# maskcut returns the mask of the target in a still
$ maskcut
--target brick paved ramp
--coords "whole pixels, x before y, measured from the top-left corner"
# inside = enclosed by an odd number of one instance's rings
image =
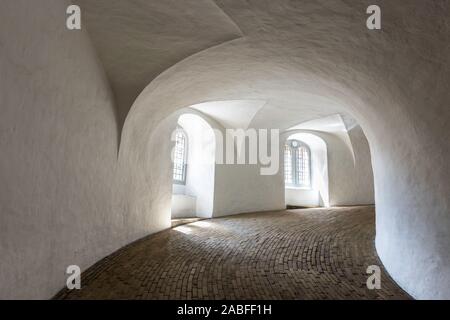
[[[99,262],[82,275],[82,290],[69,292],[61,291],[56,298],[63,299],[406,299],[410,298],[390,278],[382,267],[382,290],[368,290],[366,286],[366,268],[370,265],[381,265],[374,248],[374,226],[375,216],[373,207],[352,207],[348,208],[294,210],[276,212],[243,214],[230,217],[200,221],[155,234],[131,244]]]

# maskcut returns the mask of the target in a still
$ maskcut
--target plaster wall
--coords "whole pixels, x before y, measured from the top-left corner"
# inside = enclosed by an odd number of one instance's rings
[[[318,207],[320,204],[319,191],[315,189],[311,188],[312,189],[301,188],[287,187],[285,190],[285,201],[287,205],[299,206],[304,207]]]
[[[353,162],[353,174],[347,177],[346,182],[349,178],[351,182],[349,186],[348,192],[345,198],[345,204],[352,205],[375,204],[374,179],[370,148],[367,139],[360,125],[356,125],[356,126],[348,130],[348,136],[350,139],[353,150],[354,161]]]
[[[176,195],[184,195],[186,192],[186,186],[182,184],[173,184],[172,191],[173,194]]]
[[[326,141],[328,148],[329,174],[329,189],[330,197],[329,202],[331,206],[351,205],[374,204],[374,198],[372,164],[370,158],[370,152],[367,141],[359,125],[348,133],[351,140],[351,151],[348,147],[346,142],[342,140],[339,136],[328,133],[319,133],[322,138]]]
[[[115,177],[117,170],[117,129],[115,123],[113,98],[106,79],[85,32],[69,32],[65,26],[65,11],[68,5],[68,1],[41,0],[37,6],[26,0],[0,1],[0,150],[0,299],[30,299],[49,298],[65,285],[67,266],[75,264],[84,269],[131,240],[124,231],[133,229],[124,216],[120,203],[120,195],[117,191]]]
[[[197,201],[196,197],[182,194],[172,194],[171,219],[183,218],[187,218],[196,217],[197,207]]]
[[[214,210],[214,217],[249,212],[275,210],[281,210],[285,207],[284,198],[283,177],[279,174],[271,176],[264,176],[260,174],[260,165],[224,165],[216,165],[216,178]]]

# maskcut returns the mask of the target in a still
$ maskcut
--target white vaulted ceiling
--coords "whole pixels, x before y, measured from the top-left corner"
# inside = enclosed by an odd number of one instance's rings
[[[291,130],[317,130],[325,132],[333,133],[340,132],[347,132],[345,125],[340,115],[337,114],[330,116],[301,123],[288,129]]]
[[[241,32],[234,22],[211,0],[170,0],[158,1],[136,0],[131,1],[115,0],[76,0],[82,9],[83,19],[101,59],[112,86],[116,98],[118,122],[122,126],[129,109],[141,91],[158,75],[178,62],[197,52],[242,36]]]
[[[264,106],[266,102],[262,100],[233,100],[231,101],[220,101],[208,102],[192,106],[192,108],[202,112],[218,121],[225,128],[244,129],[248,128],[252,120],[259,110]]]

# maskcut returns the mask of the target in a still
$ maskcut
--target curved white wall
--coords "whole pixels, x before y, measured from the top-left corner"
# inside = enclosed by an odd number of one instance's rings
[[[360,125],[356,125],[348,130],[348,134],[353,150],[354,160],[352,169],[354,173],[346,177],[345,181],[351,181],[350,188],[351,188],[347,194],[344,201],[340,204],[354,205],[371,204],[375,204],[374,177],[372,165],[371,154],[368,141]],[[339,186],[335,187],[339,190]],[[338,202],[334,202],[333,203],[338,204]]]
[[[68,5],[67,1],[39,1],[39,5],[31,5],[30,0],[0,1],[0,128],[0,228],[0,299],[24,299],[49,298],[64,286],[66,279],[65,273],[67,266],[75,264],[84,269],[134,238],[125,234],[135,228],[124,216],[120,196],[117,192],[117,132],[112,94],[100,65],[85,32],[67,32],[62,17]]]
[[[329,133],[321,132],[314,132],[326,142],[328,147],[329,173],[329,192],[330,196],[329,200],[331,206],[353,205],[370,205],[375,203],[374,194],[374,179],[369,147],[364,134],[359,126],[347,133],[351,144],[350,149],[346,141],[343,141],[340,136]]]

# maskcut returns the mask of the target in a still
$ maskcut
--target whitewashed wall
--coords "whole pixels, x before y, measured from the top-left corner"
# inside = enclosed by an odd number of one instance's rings
[[[127,234],[135,231],[124,215],[116,188],[117,157],[118,145],[113,100],[107,81],[85,32],[69,32],[66,28],[64,19],[68,1],[39,1],[39,5],[30,7],[31,1],[0,1],[0,128],[0,263],[0,299],[33,298],[49,298],[65,285],[66,277],[65,272],[68,265],[76,264],[84,269],[131,240]]]

